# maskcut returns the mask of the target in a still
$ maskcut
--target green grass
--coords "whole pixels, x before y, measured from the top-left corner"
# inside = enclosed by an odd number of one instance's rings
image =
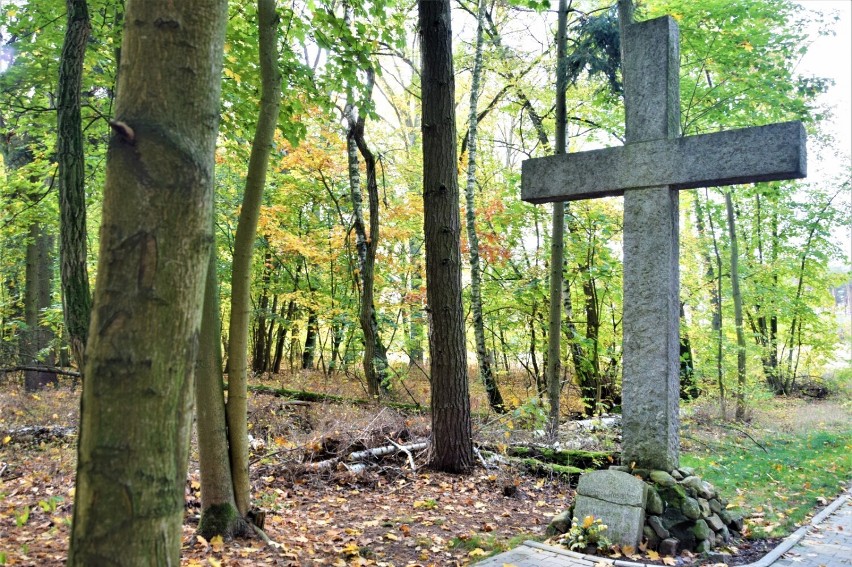
[[[682,456],[681,464],[694,467],[703,478],[716,486],[733,511],[740,511],[746,519],[746,535],[753,537],[780,536],[788,534],[805,521],[816,508],[833,500],[852,477],[852,429],[836,431],[816,431],[793,434],[774,434],[754,440],[725,438],[717,445]]]

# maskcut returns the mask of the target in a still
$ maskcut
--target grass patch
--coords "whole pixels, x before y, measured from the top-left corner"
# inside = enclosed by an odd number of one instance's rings
[[[800,432],[793,434],[772,433],[754,441],[726,436],[711,448],[707,446],[702,450],[683,455],[681,464],[695,468],[702,477],[716,486],[729,502],[729,508],[742,514],[746,520],[745,535],[755,538],[786,535],[804,522],[814,509],[829,502],[841,491],[852,475],[852,429]]]

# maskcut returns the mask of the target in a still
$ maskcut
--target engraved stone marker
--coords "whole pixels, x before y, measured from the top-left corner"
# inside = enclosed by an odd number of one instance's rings
[[[526,160],[522,167],[522,200],[538,203],[624,195],[624,246],[623,383],[622,387],[623,433],[622,464],[643,468],[670,471],[678,466],[679,330],[678,192],[683,189],[806,177],[805,131],[800,121],[687,137],[679,137],[679,35],[676,22],[668,16],[626,26],[624,72],[626,116],[626,146]]]

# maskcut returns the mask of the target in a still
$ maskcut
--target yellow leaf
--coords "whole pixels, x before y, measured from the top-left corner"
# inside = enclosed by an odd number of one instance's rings
[[[205,548],[209,546],[209,542],[203,537],[197,534],[196,538],[197,542],[204,546]]]
[[[222,563],[218,560],[212,557],[208,557],[207,560],[209,564],[213,567],[221,567]]]
[[[487,552],[482,549],[478,547],[468,553],[468,556],[474,558],[479,557],[483,557],[487,555]]]
[[[210,545],[214,552],[219,552],[223,551],[224,547],[224,543],[222,535],[217,535],[210,539]]]
[[[353,541],[348,543],[342,548],[342,552],[347,555],[358,555],[360,550],[358,545]]]
[[[673,566],[677,565],[677,562],[675,558],[670,556],[666,556],[662,558],[662,561],[664,565]]]
[[[387,533],[383,536],[387,539],[393,541],[397,541],[400,539],[394,534],[390,533]]]
[[[660,557],[659,553],[653,550],[649,550],[648,549],[647,554],[648,559],[656,561],[660,559]]]
[[[3,443],[4,445],[9,443],[11,440],[11,436],[8,436],[8,435],[3,438]]]

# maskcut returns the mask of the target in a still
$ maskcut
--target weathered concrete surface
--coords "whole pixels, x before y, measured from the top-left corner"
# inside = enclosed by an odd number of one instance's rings
[[[640,468],[670,471],[678,466],[679,335],[678,190],[682,188],[803,177],[806,169],[804,130],[800,123],[787,123],[680,139],[679,124],[679,35],[676,22],[668,16],[626,26],[623,40],[625,48],[624,73],[626,116],[625,147],[524,162],[522,198],[536,202],[555,201],[624,193],[624,286],[623,353],[623,440],[622,463]]]
[[[600,520],[608,527],[604,535],[613,543],[636,547],[641,541],[644,526],[645,506],[648,488],[644,481],[624,472],[608,470],[587,473],[581,476],[575,501],[574,517],[580,525],[586,516],[591,515]]]
[[[580,478],[577,489],[577,494],[619,504],[644,507],[647,499],[647,484],[639,478],[624,472],[613,470],[600,470],[583,474]],[[579,516],[575,512],[575,517]]]
[[[622,464],[644,468],[670,470],[677,467],[679,455],[678,416],[679,390],[679,215],[677,191],[664,186],[627,191],[624,200],[624,257],[623,376],[622,389],[623,441]],[[679,36],[676,23],[669,16],[627,26],[625,50],[626,141],[628,145],[653,140],[666,140],[679,136]]]
[[[522,166],[522,199],[533,203],[574,200],[623,194],[630,189],[665,185],[675,189],[731,185],[741,183],[806,177],[806,132],[801,122],[796,121],[679,138],[650,140],[617,147],[525,160]]]

